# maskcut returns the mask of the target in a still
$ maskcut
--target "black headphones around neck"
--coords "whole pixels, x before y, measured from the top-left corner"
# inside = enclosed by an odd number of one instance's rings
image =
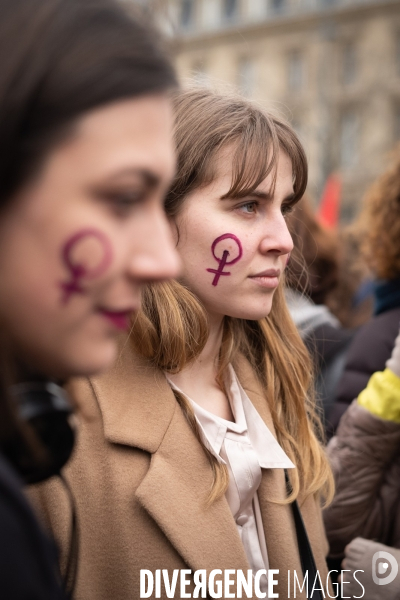
[[[63,477],[61,470],[68,460],[72,452],[75,439],[75,431],[71,424],[72,406],[64,389],[52,381],[37,380],[12,385],[9,389],[10,397],[15,401],[19,418],[32,430],[39,449],[35,453],[31,444],[26,440],[22,439],[18,440],[8,448],[7,456],[25,483],[30,484],[38,483],[54,476],[59,476],[60,480],[64,486],[68,496],[71,508],[71,521],[70,542],[67,557],[67,563],[63,579],[63,587],[67,598],[72,599],[76,580],[77,568],[79,557],[79,533],[75,501],[67,480]]]
[[[71,423],[72,408],[67,395],[63,388],[51,381],[29,381],[12,385],[9,389],[11,398],[15,400],[19,417],[24,422],[31,428],[40,446],[37,451],[40,456],[34,456],[27,443],[15,445],[9,458],[25,483],[31,484],[40,482],[54,475],[58,475],[70,456],[74,445],[75,433]]]

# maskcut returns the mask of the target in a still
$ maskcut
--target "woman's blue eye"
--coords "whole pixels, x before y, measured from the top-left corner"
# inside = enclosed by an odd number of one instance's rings
[[[240,207],[244,212],[252,214],[253,212],[254,214],[257,204],[256,202],[250,202],[245,204]]]

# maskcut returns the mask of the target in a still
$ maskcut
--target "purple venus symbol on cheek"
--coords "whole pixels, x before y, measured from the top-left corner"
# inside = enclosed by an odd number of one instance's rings
[[[66,304],[73,293],[84,294],[85,290],[81,283],[83,279],[93,279],[103,274],[111,264],[112,260],[112,248],[109,240],[103,232],[93,228],[86,228],[73,235],[64,245],[62,249],[62,259],[70,274],[70,280],[59,283],[63,292],[62,303]],[[88,268],[83,262],[73,262],[73,254],[82,242],[91,239],[97,241],[101,251],[101,255],[98,264],[94,267]]]
[[[240,240],[233,234],[228,233],[222,235],[215,239],[211,247],[212,254],[215,259],[219,264],[218,269],[207,269],[208,272],[216,274],[215,275],[211,285],[217,286],[220,276],[228,276],[232,274],[228,271],[224,271],[225,265],[233,265],[239,261],[243,254],[242,246]],[[232,239],[236,244],[238,249],[238,254],[232,259],[228,261],[228,257],[230,256],[230,252],[226,249],[223,250],[222,257],[218,257],[215,253],[217,245],[224,240],[228,239]]]

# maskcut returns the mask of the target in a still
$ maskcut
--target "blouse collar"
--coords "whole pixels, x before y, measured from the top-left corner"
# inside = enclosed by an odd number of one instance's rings
[[[230,431],[237,434],[247,435],[257,456],[261,468],[296,468],[270,431],[251,402],[241,385],[232,366],[229,365],[227,374],[226,387],[232,410],[235,418],[235,422],[228,421],[204,409],[192,400],[170,380],[168,380],[172,388],[180,392],[191,402],[199,427],[203,443],[221,464],[226,462],[220,457],[221,448],[226,435]]]

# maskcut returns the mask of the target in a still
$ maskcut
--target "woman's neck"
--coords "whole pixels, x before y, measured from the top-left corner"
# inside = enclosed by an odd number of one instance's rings
[[[218,368],[218,361],[222,338],[223,330],[223,317],[209,315],[209,335],[206,343],[201,353],[194,361],[177,374],[169,375],[169,379],[189,397],[202,407],[211,412],[228,420],[234,421],[229,402],[224,391],[220,389],[216,379]]]

